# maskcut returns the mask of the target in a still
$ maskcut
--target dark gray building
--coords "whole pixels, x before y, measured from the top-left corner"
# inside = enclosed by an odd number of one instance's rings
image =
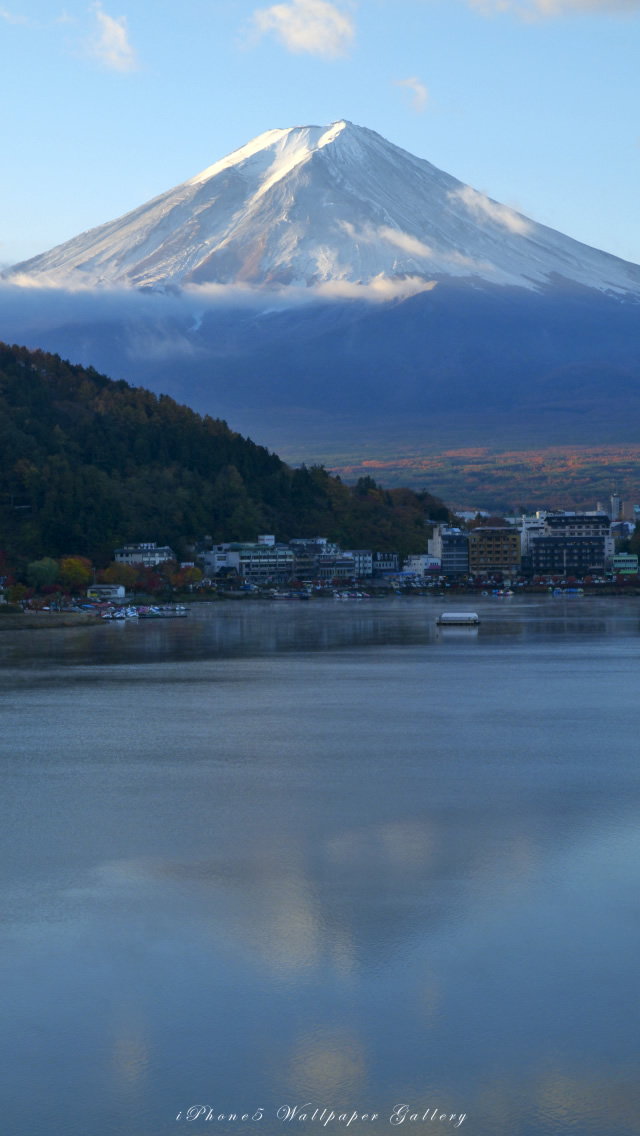
[[[441,574],[446,575],[466,575],[469,571],[469,540],[468,535],[465,531],[443,525],[435,525],[433,536],[428,543],[428,552],[441,561]]]
[[[614,549],[610,518],[604,511],[585,512],[560,511],[547,513],[544,519],[544,528],[542,534],[530,537],[529,546],[529,562],[531,571],[537,575],[549,574],[583,576],[588,574],[605,572],[612,558]]]
[[[544,518],[544,536],[551,536],[560,535],[582,537],[589,536],[606,537],[610,535],[610,528],[611,522],[607,513],[603,511],[586,512],[558,511],[556,512],[548,512]]]
[[[372,569],[373,575],[376,575],[388,572],[398,572],[399,568],[399,557],[397,552],[374,552],[372,560]]]
[[[530,541],[529,561],[533,575],[569,575],[580,577],[590,574],[604,572],[606,567],[606,537],[561,536],[540,536]]]

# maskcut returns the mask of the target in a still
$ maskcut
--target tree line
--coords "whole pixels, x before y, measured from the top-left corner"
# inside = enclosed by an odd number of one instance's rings
[[[154,541],[172,546],[180,559],[189,545],[206,535],[214,540],[254,540],[260,532],[274,532],[279,540],[323,535],[345,547],[364,547],[408,553],[426,551],[430,519],[446,520],[449,514],[443,503],[428,493],[403,489],[385,490],[367,477],[351,488],[319,465],[291,469],[275,454],[234,432],[223,420],[201,415],[167,397],[105,376],[51,354],[0,343],[0,544],[6,564],[26,577],[27,564],[46,558],[86,557],[94,567],[104,568],[113,560],[114,548],[126,542]]]

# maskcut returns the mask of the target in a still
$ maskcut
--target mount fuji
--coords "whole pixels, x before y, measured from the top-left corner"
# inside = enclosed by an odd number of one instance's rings
[[[192,178],[129,213],[5,271],[0,279],[0,337],[42,347],[173,396],[201,410],[220,416],[291,459],[312,458],[345,465],[385,457],[400,463],[440,447],[473,446],[515,447],[636,441],[634,419],[640,408],[640,267],[571,239],[520,214],[364,128],[342,121],[329,125],[270,130]]]
[[[159,288],[167,285],[248,284],[265,289],[292,285],[306,288],[339,283],[366,285],[383,281],[434,282],[444,277],[537,288],[562,280],[619,295],[640,297],[640,268],[584,245],[536,223],[394,145],[372,131],[344,121],[325,126],[270,130],[189,180],[121,218],[98,227],[9,270],[7,278],[25,277],[61,286],[126,286]]]

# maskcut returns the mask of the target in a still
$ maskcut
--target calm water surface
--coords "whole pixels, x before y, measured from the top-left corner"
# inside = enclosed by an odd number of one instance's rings
[[[176,1131],[257,1133],[345,1131],[346,1125],[328,1114],[379,1113],[379,1120],[352,1120],[350,1133],[464,1131],[478,1136],[636,1136],[640,1129],[638,986],[640,939],[639,603],[635,600],[516,598],[478,600],[480,631],[435,630],[436,600],[419,599],[347,604],[226,604],[198,609],[185,621],[0,635],[3,1020],[1,1126],[8,1136],[165,1136]],[[277,1119],[278,1109],[306,1105],[307,1121]],[[403,1125],[389,1123],[396,1105],[410,1106]],[[207,1113],[187,1121],[190,1106],[206,1106]]]

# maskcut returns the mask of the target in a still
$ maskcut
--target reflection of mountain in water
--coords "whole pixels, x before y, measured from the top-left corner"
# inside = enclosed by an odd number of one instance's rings
[[[360,608],[217,605],[175,626],[65,631],[57,635],[4,633],[1,700],[4,791],[0,803],[5,844],[2,905],[9,928],[4,1016],[10,1037],[29,1039],[3,1056],[10,1086],[38,1074],[48,1092],[14,1102],[6,1131],[66,1136],[75,1105],[92,1118],[92,1136],[130,1131],[134,1109],[136,1136],[168,1134],[180,1104],[207,1101],[225,1111],[266,1106],[265,1136],[282,1131],[274,1110],[314,1098],[321,1105],[388,1110],[400,1102],[467,1112],[474,1136],[630,1135],[638,1091],[631,1077],[638,1038],[631,992],[638,977],[637,873],[640,802],[634,706],[640,637],[634,601],[514,600],[481,602],[481,630],[473,642],[435,640],[435,602],[396,600]],[[95,1086],[104,1090],[105,1114],[95,1114]],[[54,1038],[61,1077],[50,1078]],[[220,1123],[215,1130],[228,1136],[239,1126]]]

